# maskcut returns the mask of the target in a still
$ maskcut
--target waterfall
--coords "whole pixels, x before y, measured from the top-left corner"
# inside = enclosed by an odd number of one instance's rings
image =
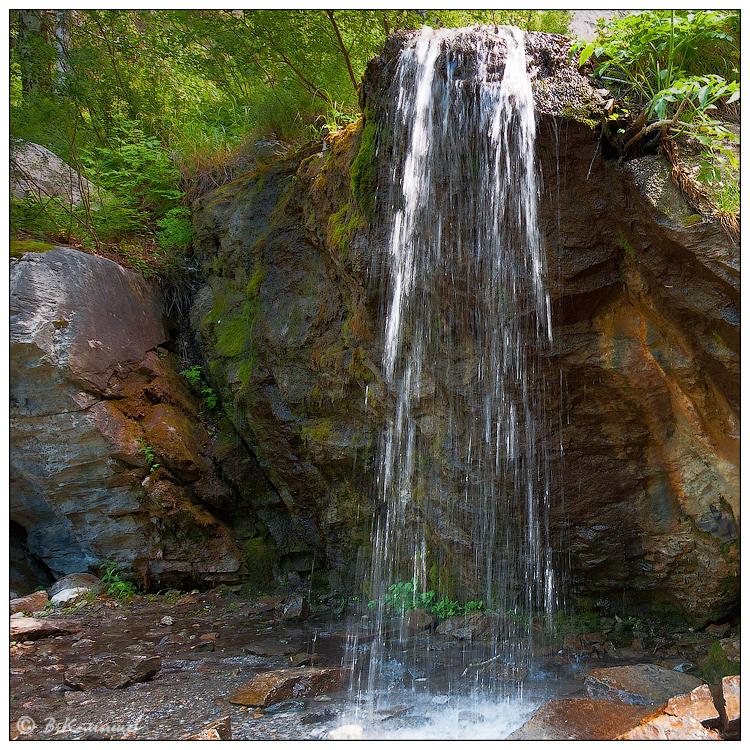
[[[403,47],[390,96],[392,106],[381,128],[381,144],[388,138],[392,152],[391,182],[379,199],[388,227],[384,266],[375,271],[388,281],[382,316],[384,342],[382,370],[391,399],[378,450],[377,491],[380,513],[375,524],[370,582],[371,620],[376,626],[365,687],[374,691],[389,679],[387,648],[394,596],[391,586],[401,583],[396,595],[425,596],[427,592],[462,603],[472,599],[499,613],[493,654],[516,665],[528,658],[531,618],[553,611],[557,594],[549,544],[550,448],[541,436],[545,417],[545,360],[552,340],[549,296],[545,288],[546,264],[537,218],[539,190],[535,161],[535,118],[522,31],[511,27],[484,27],[480,29],[421,29]]]

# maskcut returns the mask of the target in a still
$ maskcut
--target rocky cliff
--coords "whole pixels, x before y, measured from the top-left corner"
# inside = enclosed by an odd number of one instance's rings
[[[559,566],[568,566],[572,593],[591,602],[705,619],[732,607],[738,591],[739,254],[719,228],[694,213],[670,180],[666,162],[656,154],[621,164],[605,160],[596,129],[602,96],[568,64],[566,39],[529,33],[526,46],[538,109],[538,153],[544,188],[541,208],[553,307],[554,351],[548,365],[550,402],[547,440],[563,448],[554,489]],[[403,37],[394,37],[368,69],[362,88],[364,123],[242,178],[206,197],[196,209],[197,251],[207,282],[196,297],[192,314],[213,383],[220,391],[230,420],[251,447],[294,520],[293,548],[317,558],[343,582],[367,550],[375,444],[385,399],[379,369],[383,209],[378,200],[389,177],[389,137],[385,103]],[[435,529],[435,548],[455,529]]]

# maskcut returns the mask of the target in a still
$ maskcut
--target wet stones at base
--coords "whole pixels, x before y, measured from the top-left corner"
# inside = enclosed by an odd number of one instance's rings
[[[138,682],[144,682],[152,678],[161,668],[161,658],[156,656],[118,655],[100,657],[84,665],[71,667],[65,672],[64,679],[65,684],[77,690],[89,690],[101,688],[106,688],[111,690],[124,688]]]
[[[585,676],[585,687],[589,698],[623,702],[633,705],[660,705],[672,697],[686,693],[702,684],[702,680],[690,675],[660,667],[654,664],[639,664],[628,666],[603,668],[590,670]]]
[[[187,740],[232,740],[231,722],[229,714],[220,719],[209,724],[202,729],[184,738]]]
[[[249,706],[268,707],[285,700],[296,698],[319,695],[340,690],[350,671],[338,668],[301,667],[287,670],[274,670],[259,675],[229,696],[230,703]]]
[[[722,722],[722,730],[726,739],[740,739],[740,675],[727,676],[723,678],[717,692],[717,703]]]
[[[37,591],[25,596],[10,600],[10,615],[23,612],[30,614],[44,609],[49,599],[46,591]]]
[[[710,689],[707,685],[701,685],[689,693],[671,698],[656,712],[645,719],[637,726],[616,738],[624,740],[722,740],[721,736],[711,728],[719,726],[720,718],[712,697]]]
[[[585,698],[562,698],[550,701],[539,708],[528,722],[509,736],[508,740],[610,740],[631,729],[650,713],[652,709],[642,706]]]
[[[77,624],[71,622],[53,619],[39,619],[27,617],[15,618],[10,620],[10,639],[14,641],[34,641],[40,639],[66,634],[75,633],[78,629]]]

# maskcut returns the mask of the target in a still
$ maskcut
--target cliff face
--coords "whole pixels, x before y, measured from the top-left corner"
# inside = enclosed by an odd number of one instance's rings
[[[649,156],[623,164],[605,162],[592,126],[601,98],[567,63],[567,45],[561,38],[529,33],[527,47],[538,112],[537,148],[544,187],[540,209],[547,253],[555,342],[547,373],[550,397],[547,440],[563,447],[553,493],[559,558],[577,595],[643,609],[674,610],[701,619],[721,613],[736,600],[738,568],[739,256],[720,229],[696,216],[684,202],[660,156]],[[384,105],[403,38],[395,37],[368,69],[363,85],[364,123],[285,160],[277,161],[207,196],[197,208],[198,252],[207,281],[194,302],[193,319],[215,386],[220,389],[230,419],[254,452],[294,522],[284,544],[301,571],[321,560],[344,584],[367,549],[376,440],[386,398],[380,374],[384,207],[377,203],[388,178],[388,127]],[[431,533],[437,549],[442,538],[461,532],[437,526]]]

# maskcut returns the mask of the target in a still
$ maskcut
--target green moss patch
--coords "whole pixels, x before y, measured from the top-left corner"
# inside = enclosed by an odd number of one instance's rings
[[[10,245],[10,257],[20,259],[26,253],[40,253],[55,249],[55,246],[50,244],[32,240],[11,240]]]
[[[351,190],[358,207],[366,220],[371,221],[374,213],[376,176],[377,176],[376,161],[377,126],[369,109],[366,109],[364,115],[363,127],[359,151],[352,164],[350,172],[351,178]]]

